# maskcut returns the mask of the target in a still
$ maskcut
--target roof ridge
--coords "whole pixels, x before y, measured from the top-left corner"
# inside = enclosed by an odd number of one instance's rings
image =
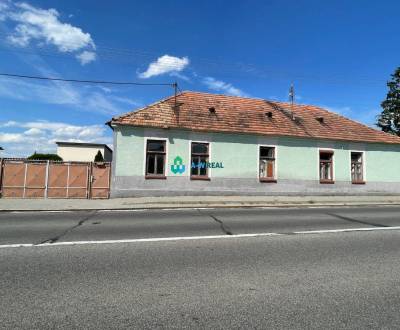
[[[232,98],[236,98],[243,99],[261,101],[265,101],[275,103],[284,104],[288,106],[289,106],[293,105],[289,102],[274,100],[267,99],[260,97],[255,97],[243,96],[214,93],[202,92],[198,91],[184,90],[181,94],[187,93],[200,94],[214,96],[220,96]],[[307,107],[308,106],[315,106],[313,105],[306,104],[300,103],[294,103],[295,106]]]

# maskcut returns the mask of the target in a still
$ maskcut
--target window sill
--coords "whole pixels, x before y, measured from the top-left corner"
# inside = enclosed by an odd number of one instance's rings
[[[320,184],[333,184],[336,182],[333,180],[320,180]]]
[[[159,179],[163,180],[166,179],[166,176],[162,175],[145,175],[145,179],[147,180],[148,179]]]
[[[197,180],[210,181],[210,178],[207,176],[190,176],[190,180]]]
[[[361,184],[362,185],[367,183],[364,181],[352,181],[352,184]]]
[[[265,183],[277,183],[277,180],[272,178],[259,178],[259,181]]]

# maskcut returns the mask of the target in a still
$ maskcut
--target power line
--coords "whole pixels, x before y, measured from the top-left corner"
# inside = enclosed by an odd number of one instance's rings
[[[1,76],[16,78],[32,79],[41,80],[58,81],[67,82],[82,83],[101,84],[124,85],[128,85],[151,86],[167,86],[174,87],[175,89],[176,83],[141,83],[137,82],[117,81],[110,81],[90,80],[68,79],[50,77],[36,76],[23,75],[6,73],[0,73],[0,77]]]
[[[196,58],[197,66],[205,65],[207,69],[216,70],[220,73],[233,73],[235,76],[240,73],[247,76],[251,75],[260,78],[273,78],[283,80],[297,80],[308,81],[320,84],[345,85],[352,85],[359,84],[376,86],[383,84],[382,80],[366,76],[346,78],[345,76],[331,75],[329,77],[310,74],[304,74],[290,71],[278,70],[268,67],[247,63],[219,61],[203,58]],[[103,60],[123,63],[136,64],[140,63],[139,59],[144,60],[154,60],[160,55],[153,52],[148,52],[131,49],[116,48],[105,46],[97,43],[96,50],[96,54]],[[0,47],[0,51],[5,52],[35,53],[36,50],[40,55],[54,57],[72,57],[70,53],[63,55],[59,54],[53,50],[46,50],[47,45],[43,45],[30,47],[31,51],[13,48],[7,49]],[[172,62],[165,65],[170,69],[181,68]],[[0,32],[0,35],[7,35],[5,34]]]

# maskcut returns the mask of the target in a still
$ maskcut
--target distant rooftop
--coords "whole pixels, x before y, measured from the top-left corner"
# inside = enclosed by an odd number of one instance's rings
[[[112,151],[108,146],[107,144],[92,143],[74,142],[70,142],[56,141],[55,143],[59,146],[83,146],[105,148],[112,152]]]

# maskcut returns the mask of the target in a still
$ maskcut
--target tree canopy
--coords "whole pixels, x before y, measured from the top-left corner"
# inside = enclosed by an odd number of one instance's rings
[[[104,162],[104,159],[102,154],[100,150],[99,150],[96,155],[94,159],[95,162]]]
[[[386,98],[381,104],[382,110],[381,114],[377,118],[377,126],[381,128],[383,131],[400,136],[400,67],[395,70],[395,72],[391,76],[391,80],[387,84],[389,90]]]

